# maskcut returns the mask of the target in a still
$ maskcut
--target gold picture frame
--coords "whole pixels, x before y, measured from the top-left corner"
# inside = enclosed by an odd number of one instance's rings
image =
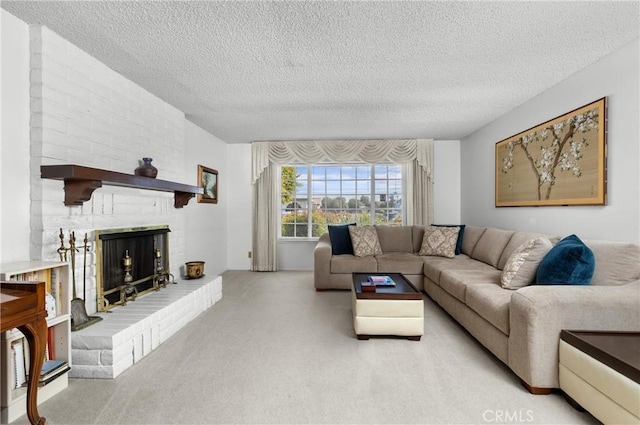
[[[495,150],[495,207],[532,206],[585,205],[606,205],[606,111],[606,96],[595,101],[496,143]]]
[[[197,195],[197,203],[209,203],[218,204],[218,191],[219,183],[217,170],[206,167],[202,165],[198,165],[198,187],[202,187],[205,193]]]

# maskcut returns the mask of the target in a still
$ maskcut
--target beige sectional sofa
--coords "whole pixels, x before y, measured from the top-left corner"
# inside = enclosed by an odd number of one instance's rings
[[[424,233],[424,226],[375,226],[383,254],[369,257],[357,257],[348,254],[332,255],[330,238],[327,233],[319,239],[314,252],[314,281],[316,290],[337,289],[351,290],[351,273],[356,272],[403,273],[416,287],[422,290],[464,327],[482,344],[512,369],[529,391],[543,394],[559,387],[558,374],[558,349],[559,337],[561,329],[582,330],[611,330],[640,331],[640,244],[595,240],[584,240],[595,256],[595,271],[590,285],[531,285],[515,290],[503,289],[501,285],[502,270],[513,252],[525,242],[538,237],[546,237],[556,243],[560,238],[537,233],[470,226],[466,226],[463,236],[461,253],[453,258],[418,255]]]

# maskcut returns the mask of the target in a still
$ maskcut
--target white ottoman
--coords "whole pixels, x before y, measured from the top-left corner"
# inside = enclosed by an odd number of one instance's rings
[[[625,332],[583,331],[562,331],[559,346],[559,377],[560,387],[567,395],[604,424],[640,424],[640,333]]]
[[[384,335],[403,336],[413,340],[419,340],[424,333],[424,308],[423,295],[401,274],[388,273],[383,275],[390,276],[397,284],[393,287],[376,288],[376,292],[362,292],[362,284],[371,274],[354,273],[352,291],[351,290],[354,329],[358,339],[368,339],[373,335]]]

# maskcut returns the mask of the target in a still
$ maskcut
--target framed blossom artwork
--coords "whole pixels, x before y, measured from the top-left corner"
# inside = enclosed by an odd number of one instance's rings
[[[198,195],[197,199],[198,203],[211,203],[218,204],[218,171],[198,164],[198,186],[204,189],[204,194]]]
[[[605,205],[606,198],[606,97],[579,108],[496,143],[495,150],[495,207],[573,205]]]

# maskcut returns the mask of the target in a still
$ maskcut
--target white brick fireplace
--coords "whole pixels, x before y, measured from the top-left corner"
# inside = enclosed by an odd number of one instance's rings
[[[59,232],[61,228],[67,239],[70,231],[74,231],[79,246],[86,232],[90,244],[86,269],[86,309],[91,316],[96,312],[95,230],[164,224],[170,227],[170,270],[180,283],[138,299],[103,316],[104,320],[81,331],[72,333],[72,376],[109,378],[114,377],[156,347],[186,323],[221,298],[221,278],[215,276],[189,282],[180,279],[185,261],[185,234],[186,220],[184,210],[174,208],[173,194],[169,193],[104,185],[93,193],[91,199],[80,206],[64,206],[63,181],[40,179],[40,165],[73,164],[132,174],[142,157],[152,157],[160,179],[185,183],[185,114],[130,81],[48,29],[34,25],[30,30],[30,60],[31,130],[30,134],[31,234],[31,259],[60,260],[56,251],[60,245]],[[83,298],[83,258],[80,254],[76,259],[76,287],[79,297]]]
[[[104,320],[72,334],[72,357],[73,363],[69,377],[88,378],[114,378],[148,354],[184,326],[222,298],[222,277],[209,278],[206,276],[198,280],[184,281],[140,298],[122,307],[116,307],[108,313],[100,313]]]
[[[58,233],[61,227],[65,233],[73,229],[80,240],[86,232],[93,239],[93,230],[98,229],[167,224],[172,230],[170,259],[174,274],[184,262],[184,238],[185,220],[184,209],[174,209],[172,194],[147,190],[104,186],[94,192],[90,200],[79,206],[64,206],[63,181],[40,179],[40,165],[75,164],[132,174],[142,157],[151,157],[159,171],[158,178],[179,182],[185,182],[184,159],[184,113],[146,91],[46,28],[37,26],[31,28],[31,196],[32,258],[57,259]],[[95,273],[92,269],[87,287],[95,292]]]

